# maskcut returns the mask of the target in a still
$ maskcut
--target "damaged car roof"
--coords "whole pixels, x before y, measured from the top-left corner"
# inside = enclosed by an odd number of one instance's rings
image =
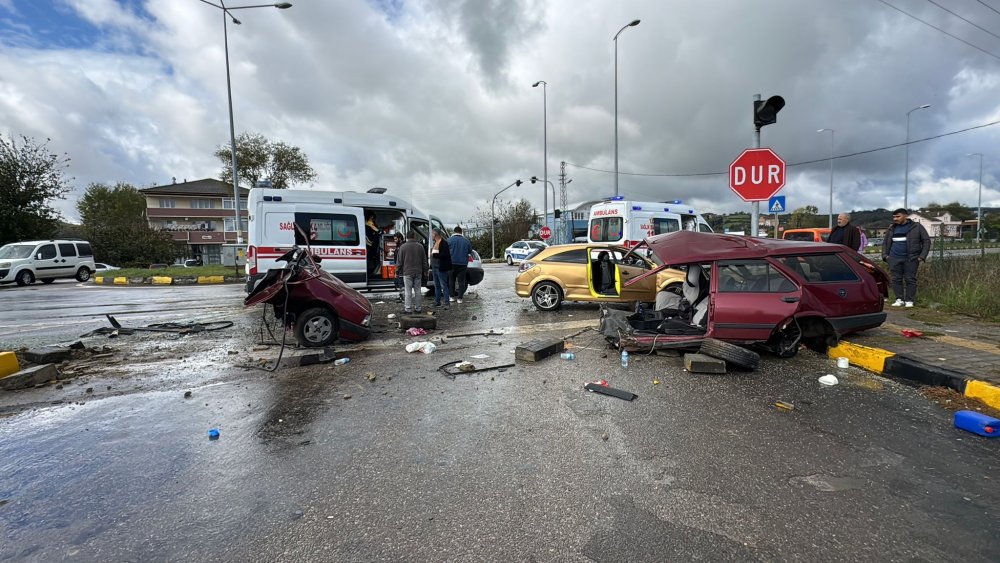
[[[661,261],[667,264],[681,264],[733,259],[751,259],[777,254],[812,252],[828,252],[832,250],[839,250],[839,245],[828,243],[807,242],[765,238],[754,238],[746,236],[688,231],[678,231],[646,238],[645,242]]]

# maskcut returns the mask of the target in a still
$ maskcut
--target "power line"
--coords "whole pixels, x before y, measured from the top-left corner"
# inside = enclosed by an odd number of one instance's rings
[[[924,142],[995,125],[1000,124],[1000,120],[995,121],[945,133],[901,143],[864,150],[852,153],[787,164],[786,167],[792,167],[828,161],[853,157],[901,147]],[[670,173],[634,173],[619,171],[620,175],[655,177],[698,177],[722,175],[726,175],[729,171],[719,172],[693,173],[682,174]],[[583,166],[567,161],[566,164],[574,167],[604,173],[614,173],[614,171]]]
[[[997,10],[991,6],[987,4],[982,0],[978,0],[976,1],[994,12],[1000,15],[1000,11]]]
[[[876,0],[879,2],[901,13],[924,24],[937,30],[942,33],[959,41],[996,59],[1000,60],[1000,56],[988,51],[973,44],[950,33],[891,4],[884,0]]]
[[[1000,39],[1000,35],[998,35],[982,27],[968,19],[942,6],[933,0],[926,0],[930,3],[936,6],[942,10],[981,30],[990,35],[996,38]]]

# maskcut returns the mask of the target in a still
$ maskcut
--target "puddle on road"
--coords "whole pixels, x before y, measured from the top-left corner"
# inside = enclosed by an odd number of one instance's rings
[[[865,487],[866,481],[862,479],[853,477],[840,477],[823,474],[813,474],[806,476],[796,476],[789,479],[789,483],[795,485],[802,484],[811,486],[822,492],[836,492],[854,489],[861,489]]]

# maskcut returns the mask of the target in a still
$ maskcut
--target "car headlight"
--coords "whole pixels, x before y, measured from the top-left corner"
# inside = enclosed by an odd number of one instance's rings
[[[0,263],[0,268],[10,268],[11,266],[11,262],[4,262]]]
[[[371,314],[365,316],[362,322],[362,326],[366,327],[370,326]]]

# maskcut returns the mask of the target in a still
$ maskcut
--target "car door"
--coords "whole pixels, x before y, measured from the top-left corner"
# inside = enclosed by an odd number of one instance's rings
[[[801,286],[765,259],[718,261],[713,265],[710,284],[709,336],[722,339],[763,342],[767,340],[778,325],[797,311],[802,295]]]
[[[626,300],[651,302],[655,301],[656,281],[656,276],[647,276],[636,283],[625,285],[628,281],[653,268],[652,264],[647,262],[641,257],[634,253],[628,256],[627,261],[623,260],[628,253],[623,249],[617,249],[612,252],[613,260],[618,271],[619,291],[621,298]]]
[[[32,261],[36,278],[40,279],[45,278],[52,278],[61,276],[66,269],[54,243],[47,243],[39,246],[36,250]]]
[[[75,243],[69,243],[57,243],[57,248],[60,255],[60,262],[61,266],[59,276],[71,276],[75,274],[78,265],[80,261]]]

